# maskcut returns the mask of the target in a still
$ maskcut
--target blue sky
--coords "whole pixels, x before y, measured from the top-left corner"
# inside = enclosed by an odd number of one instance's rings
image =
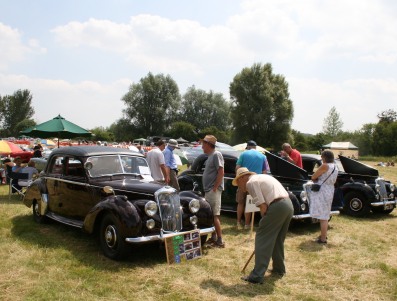
[[[363,124],[377,122],[377,114],[388,109],[397,110],[397,2],[376,0],[323,1],[319,0],[240,0],[141,1],[131,0],[107,1],[99,0],[17,1],[0,0],[0,96],[8,95],[19,89],[29,89],[33,96],[34,118],[39,124],[60,114],[69,120],[89,129],[99,126],[107,127],[121,117],[124,105],[121,99],[132,83],[136,83],[150,72],[168,74],[176,81],[182,94],[192,85],[200,89],[222,93],[229,100],[229,84],[237,73],[255,63],[272,63],[274,73],[284,75],[289,85],[290,97],[294,105],[293,128],[301,132],[315,134],[322,130],[323,122],[334,105],[347,131],[359,130]]]

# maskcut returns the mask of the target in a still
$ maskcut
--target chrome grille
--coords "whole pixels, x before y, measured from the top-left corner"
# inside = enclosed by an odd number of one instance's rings
[[[182,227],[182,214],[179,195],[178,195],[176,190],[169,187],[165,187],[160,189],[155,193],[155,197],[159,207],[160,216],[162,223],[162,230],[165,232],[176,232],[181,231]]]
[[[388,197],[385,182],[383,178],[377,178],[375,181],[379,188],[379,194],[382,200],[383,199],[387,199]]]

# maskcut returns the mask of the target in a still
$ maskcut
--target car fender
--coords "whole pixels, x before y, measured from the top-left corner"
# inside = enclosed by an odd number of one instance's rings
[[[112,212],[120,221],[123,233],[127,237],[133,237],[138,235],[142,228],[142,220],[140,216],[136,207],[129,201],[126,196],[122,195],[115,195],[113,196],[109,196],[105,198],[95,205],[86,216],[84,220],[83,230],[88,233],[93,233],[97,225],[99,225],[100,221],[102,217],[105,213]]]
[[[358,182],[348,182],[350,183],[346,183],[340,187],[339,187],[342,191],[344,195],[345,195],[349,192],[353,191],[362,193],[365,198],[371,202],[376,200],[376,195],[373,189],[368,185]]]
[[[204,228],[208,227],[213,226],[213,213],[210,205],[205,199],[205,198],[193,191],[182,191],[179,193],[181,205],[184,209],[185,212],[190,212],[189,209],[189,202],[193,199],[197,199],[200,203],[200,207],[199,211],[195,214],[198,218],[199,222],[198,227],[200,228]]]
[[[34,201],[39,201],[42,197],[43,194],[48,194],[47,189],[45,184],[42,179],[39,178],[32,182],[27,189],[24,195],[23,202],[27,207],[31,207],[32,206]]]

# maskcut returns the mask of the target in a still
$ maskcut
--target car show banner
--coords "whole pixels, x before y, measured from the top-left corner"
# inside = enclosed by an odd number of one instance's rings
[[[184,234],[177,234],[173,236],[165,238],[165,245],[167,260],[168,264],[179,263],[189,260],[195,259],[201,257],[202,252],[201,247],[201,242],[200,237],[199,230],[193,230],[193,231],[182,233]]]

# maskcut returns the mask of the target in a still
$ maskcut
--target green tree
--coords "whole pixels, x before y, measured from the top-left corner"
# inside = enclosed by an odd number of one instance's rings
[[[32,119],[24,119],[17,124],[15,129],[18,134],[21,131],[34,126],[36,125],[36,122]],[[19,137],[19,134],[18,135]]]
[[[306,136],[300,132],[295,130],[292,130],[291,133],[293,137],[293,142],[291,141],[292,146],[297,149],[300,151],[304,151],[309,149],[308,146]]]
[[[114,134],[110,131],[109,130],[104,128],[105,127],[97,127],[91,130],[91,132],[95,135],[94,138],[97,141],[105,141],[109,142],[114,141]]]
[[[30,119],[34,114],[34,110],[31,104],[33,98],[29,90],[18,90],[11,96],[7,95],[3,97],[0,97],[0,120],[2,124],[3,131],[2,136],[18,136],[19,134],[17,124],[26,119]]]
[[[139,83],[131,85],[128,92],[122,98],[127,107],[123,111],[127,119],[129,119],[139,135],[145,136],[160,135],[164,133],[176,119],[177,110],[180,106],[181,98],[177,84],[169,75],[165,76],[162,74],[154,75],[150,73],[146,77],[141,79]]]
[[[193,125],[196,129],[200,130],[210,126],[214,126],[223,131],[229,128],[231,124],[230,115],[230,104],[226,101],[221,93],[215,93],[212,91],[207,92],[203,90],[197,89],[193,86],[188,88],[187,92],[183,96],[180,112],[180,120],[187,122]]]
[[[250,68],[245,68],[239,73],[234,78],[230,85],[230,93],[233,104],[231,112],[234,129],[234,141],[239,142],[252,139],[261,145],[266,145],[274,148],[279,149],[282,143],[287,141],[291,126],[291,122],[293,117],[293,102],[289,99],[288,84],[282,75],[273,74],[271,63],[263,65],[259,64],[255,64]]]
[[[322,150],[322,146],[332,141],[327,140],[327,137],[322,133],[318,133],[318,134],[311,136],[308,137],[307,142],[310,150],[313,150],[320,151],[321,148]]]
[[[388,109],[390,110],[386,110],[377,115],[378,119],[379,117],[379,122],[392,122],[397,121],[397,112],[392,109]]]
[[[140,135],[134,131],[135,129],[128,118],[121,118],[114,123],[110,125],[109,130],[113,135],[114,139],[114,141],[121,142],[126,142],[131,141]]]
[[[332,139],[335,139],[337,135],[341,133],[342,132],[343,122],[341,121],[339,113],[337,112],[335,107],[332,107],[328,115],[324,120],[323,127],[323,133],[328,136]]]
[[[397,143],[396,145],[397,137],[397,121],[392,122],[388,122],[380,121],[375,127],[373,137],[373,149],[374,155],[383,156],[393,156],[397,155]]]
[[[170,130],[167,132],[167,136],[172,137],[176,139],[180,137],[181,137],[189,141],[195,141],[199,138],[196,133],[195,131],[195,127],[191,124],[183,121],[177,121],[179,122],[174,122],[171,126]]]
[[[364,124],[361,128],[360,130],[356,131],[352,134],[351,141],[351,142],[359,148],[359,155],[372,155],[373,153],[373,145],[374,133],[376,125],[371,123],[369,124]]]

